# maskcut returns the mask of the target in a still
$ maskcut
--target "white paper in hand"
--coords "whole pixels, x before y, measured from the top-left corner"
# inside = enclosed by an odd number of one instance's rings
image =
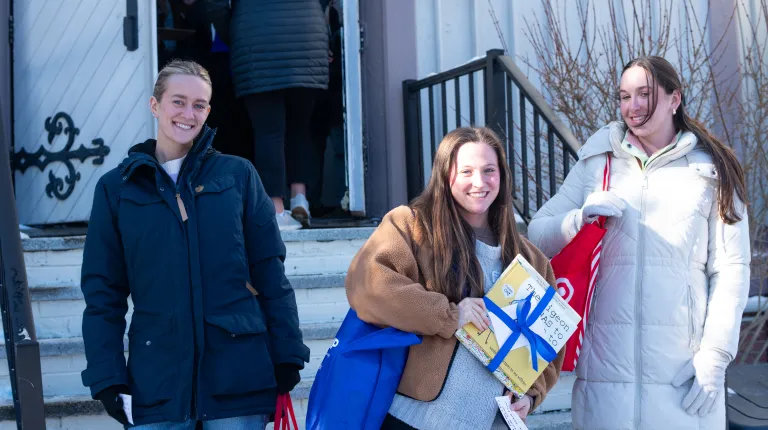
[[[506,396],[501,396],[495,398],[504,419],[507,424],[511,430],[528,430],[528,428],[522,420],[518,414],[511,409],[511,402],[510,397]]]
[[[128,421],[131,425],[135,425],[132,418],[132,396],[127,394],[118,394],[122,400],[123,404],[123,409]]]

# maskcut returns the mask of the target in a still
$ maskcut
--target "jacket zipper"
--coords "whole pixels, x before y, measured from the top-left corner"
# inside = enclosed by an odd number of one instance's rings
[[[687,286],[688,300],[688,313],[689,335],[689,348],[693,349],[696,342],[696,336],[695,313],[696,301],[692,290],[692,286],[689,282]]]
[[[635,428],[639,430],[640,414],[640,400],[642,392],[642,363],[641,344],[642,340],[641,336],[642,318],[642,294],[644,242],[645,235],[644,226],[646,206],[646,195],[648,187],[648,171],[643,171],[643,184],[641,194],[641,202],[639,226],[637,265],[637,271],[635,291],[635,321],[634,325],[635,331],[635,395],[634,403],[635,405],[634,418]]]
[[[196,344],[197,342],[196,336],[194,336],[193,370],[192,401],[191,409],[189,417],[193,419],[199,419],[202,415],[199,409],[199,397],[198,377],[199,373],[198,368],[198,364],[201,352],[198,353]],[[183,173],[189,159],[189,153],[183,162],[176,181],[172,181],[165,169],[161,169],[171,182],[174,182],[175,193],[175,197],[183,224],[188,220],[188,215],[185,205],[181,196],[181,188],[183,185],[182,171]],[[188,259],[191,252],[189,249],[189,243],[188,230],[189,226],[183,225],[182,227],[185,233],[185,240],[188,250]],[[194,315],[194,300],[190,289],[190,297],[192,309],[192,315]],[[196,328],[192,331],[195,333]]]
[[[600,293],[600,288],[598,279],[596,283],[590,305],[589,320],[593,321],[595,317],[595,311]],[[590,324],[587,320],[587,324],[592,332],[594,324]],[[586,335],[586,326],[584,331]],[[599,268],[598,270],[598,278],[599,276]]]

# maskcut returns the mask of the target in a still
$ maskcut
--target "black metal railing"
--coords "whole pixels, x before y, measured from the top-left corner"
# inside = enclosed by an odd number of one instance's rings
[[[17,429],[45,429],[45,419],[39,342],[37,341],[27,281],[27,277],[19,229],[10,165],[10,142],[5,141],[3,116],[0,110],[0,204],[3,208],[0,217],[0,308],[5,341],[4,346],[7,362]]]
[[[477,59],[456,68],[419,80],[407,80],[403,82],[408,193],[409,199],[414,198],[423,189],[437,146],[449,129],[469,125],[486,125],[495,131],[506,144],[507,160],[512,170],[513,199],[518,213],[526,223],[548,198],[554,194],[578,158],[576,152],[581,145],[548,104],[546,100],[509,57],[503,55],[503,50],[489,50],[484,58]],[[452,102],[453,114],[448,113]]]

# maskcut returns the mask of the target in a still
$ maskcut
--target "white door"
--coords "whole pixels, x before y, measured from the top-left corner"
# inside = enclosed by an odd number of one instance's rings
[[[349,196],[349,211],[353,214],[359,216],[365,215],[365,207],[364,180],[365,172],[363,148],[361,69],[360,50],[361,46],[359,16],[359,5],[358,0],[343,0],[343,72],[345,100],[345,122],[347,157],[347,181]]]
[[[155,0],[13,0],[14,43],[13,47],[14,149],[15,189],[20,222],[32,225],[88,221],[95,185],[102,175],[120,163],[132,145],[155,135],[155,123],[147,106],[157,71],[156,49],[156,17]]]

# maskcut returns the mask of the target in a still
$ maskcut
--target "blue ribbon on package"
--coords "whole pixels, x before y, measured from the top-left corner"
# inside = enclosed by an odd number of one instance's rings
[[[509,353],[521,334],[528,340],[530,349],[533,369],[538,372],[538,362],[537,355],[549,363],[557,357],[557,351],[539,335],[532,331],[531,327],[544,311],[556,293],[555,289],[550,286],[535,308],[531,311],[531,300],[533,293],[529,294],[525,299],[518,301],[516,309],[518,319],[514,320],[497,305],[485,296],[484,300],[487,310],[494,314],[512,330],[511,334],[504,344],[499,346],[499,351],[486,367],[492,372],[496,371]]]

